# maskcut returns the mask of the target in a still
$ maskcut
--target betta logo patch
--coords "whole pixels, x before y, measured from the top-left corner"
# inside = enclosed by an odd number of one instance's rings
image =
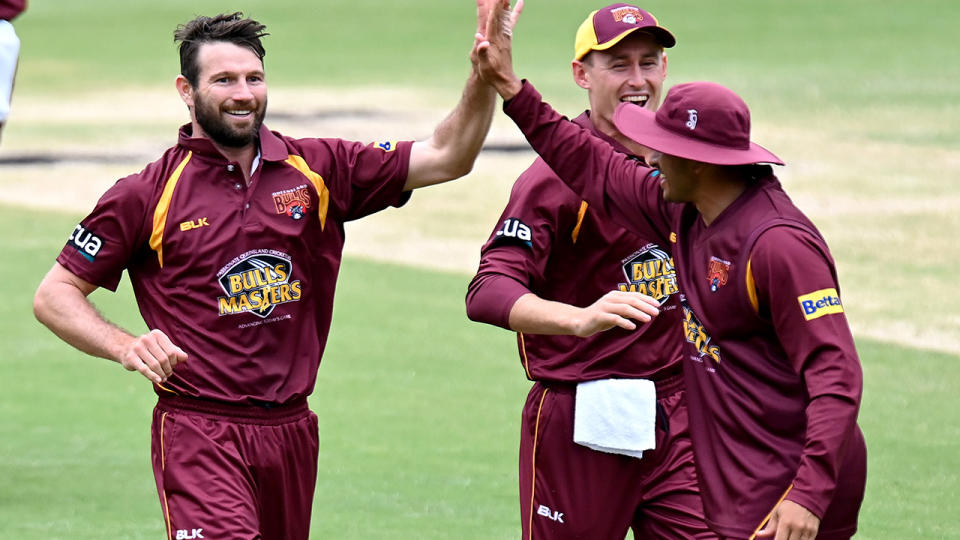
[[[515,218],[509,218],[503,221],[503,225],[495,234],[497,244],[499,242],[512,240],[517,241],[528,247],[532,247],[532,230],[520,220]]]
[[[618,290],[626,292],[638,292],[649,296],[655,299],[662,305],[678,290],[676,272],[673,259],[664,251],[654,244],[650,244],[623,261],[622,269],[628,283],[618,283]]]
[[[226,295],[218,298],[219,316],[249,313],[265,318],[280,304],[299,301],[302,295],[301,281],[290,281],[293,270],[291,259],[285,254],[279,252],[258,250],[246,253],[230,263],[218,273],[218,281]]]
[[[838,293],[835,288],[829,288],[820,290],[804,295],[798,297],[798,301],[803,311],[804,316],[806,320],[810,321],[826,315],[842,313],[844,312]]]
[[[312,199],[310,191],[307,185],[301,185],[294,188],[277,192],[271,194],[276,212],[279,214],[286,215],[295,220],[299,220],[303,218],[312,205]]]
[[[102,239],[91,231],[85,228],[81,224],[77,224],[74,230],[68,239],[67,245],[77,249],[88,261],[93,262],[101,249],[104,243]]]
[[[708,264],[707,279],[710,284],[710,291],[715,292],[721,287],[727,284],[729,277],[729,273],[732,266],[730,262],[712,256]]]
[[[683,324],[684,334],[686,341],[695,347],[698,356],[693,359],[703,363],[703,358],[709,358],[718,364],[721,360],[721,356],[719,347],[711,343],[712,339],[687,303],[683,302],[684,319]],[[714,372],[716,368],[712,365],[706,364],[707,371]]]
[[[612,9],[611,13],[615,21],[622,22],[633,25],[638,23],[643,20],[643,16],[638,8],[631,6],[626,6]]]

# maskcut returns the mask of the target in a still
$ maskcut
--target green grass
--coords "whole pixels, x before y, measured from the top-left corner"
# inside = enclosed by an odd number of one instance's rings
[[[519,414],[528,384],[517,360],[512,333],[468,322],[463,313],[463,297],[468,276],[429,272],[363,260],[344,261],[330,341],[311,403],[321,420],[320,468],[312,529],[314,538],[355,539],[390,538],[413,539],[505,539],[518,537],[516,470]],[[154,396],[144,379],[109,362],[84,356],[60,342],[30,316],[31,295],[78,217],[0,208],[0,249],[15,256],[0,268],[0,281],[7,308],[1,315],[3,357],[0,372],[0,537],[25,539],[161,538],[164,530],[149,463],[149,423]],[[955,397],[960,381],[956,356],[917,351],[866,340],[858,341],[865,374],[865,391],[861,420],[869,448],[869,477],[859,539],[954,538],[960,535],[960,520],[952,510],[952,495],[958,491],[960,416]],[[143,328],[126,280],[117,295],[97,290],[94,300],[107,316],[136,332]]]

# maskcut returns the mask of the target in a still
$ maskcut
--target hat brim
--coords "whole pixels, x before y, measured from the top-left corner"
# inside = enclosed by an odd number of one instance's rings
[[[669,31],[662,27],[658,26],[649,26],[645,27],[639,27],[629,28],[615,37],[603,43],[595,45],[588,50],[596,50],[600,51],[609,49],[616,45],[627,36],[637,32],[644,32],[651,35],[658,44],[665,48],[670,48],[676,45],[676,39]]]
[[[663,128],[656,120],[655,112],[629,103],[621,103],[614,113],[614,124],[619,131],[637,143],[665,154],[707,163],[722,165],[740,165],[764,163],[784,165],[783,161],[771,152],[751,141],[748,148],[738,148],[720,145],[698,139]]]

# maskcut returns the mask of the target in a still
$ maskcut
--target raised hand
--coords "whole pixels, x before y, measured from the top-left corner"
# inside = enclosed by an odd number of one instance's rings
[[[521,82],[514,72],[512,64],[512,34],[524,5],[523,0],[518,0],[514,8],[509,10],[509,0],[477,0],[478,10],[478,29],[473,50],[471,54],[471,60],[481,78],[496,89],[504,99],[511,99],[521,89]]]
[[[572,334],[582,337],[587,337],[599,332],[618,327],[629,330],[635,329],[637,325],[634,321],[646,323],[659,314],[659,302],[649,296],[635,292],[611,291],[606,294],[589,306],[582,309],[574,321]]]

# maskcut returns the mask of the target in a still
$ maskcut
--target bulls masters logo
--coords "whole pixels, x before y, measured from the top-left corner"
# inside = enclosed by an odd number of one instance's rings
[[[252,313],[262,318],[268,317],[277,305],[301,300],[302,295],[301,282],[297,280],[291,281],[293,267],[290,257],[284,253],[271,250],[254,250],[246,253],[230,262],[217,273],[219,283],[226,295],[218,298],[219,316],[243,313]]]
[[[655,299],[662,305],[668,300],[670,296],[678,291],[676,273],[673,260],[667,253],[654,244],[649,244],[624,260],[622,267],[627,283],[618,284],[619,291],[638,292],[649,296]]]

